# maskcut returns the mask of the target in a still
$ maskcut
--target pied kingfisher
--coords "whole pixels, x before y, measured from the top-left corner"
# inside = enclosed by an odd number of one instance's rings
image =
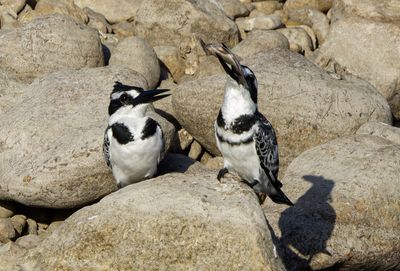
[[[148,90],[145,91],[139,87],[124,85],[119,82],[115,82],[110,98],[110,102],[108,110],[109,114],[108,126],[105,131],[103,149],[104,156],[107,164],[111,169],[117,184],[120,188],[125,186],[154,176],[157,171],[158,164],[163,157],[165,150],[165,144],[161,127],[156,121],[145,115],[149,103],[163,98],[169,96],[169,94],[158,95],[169,90],[164,89]]]

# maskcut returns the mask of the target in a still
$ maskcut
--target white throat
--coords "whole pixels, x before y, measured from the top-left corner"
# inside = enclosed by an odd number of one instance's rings
[[[224,119],[226,123],[230,123],[240,116],[246,114],[251,115],[255,113],[257,106],[251,98],[249,91],[235,81],[229,78],[226,84],[224,96],[223,103],[221,108]]]

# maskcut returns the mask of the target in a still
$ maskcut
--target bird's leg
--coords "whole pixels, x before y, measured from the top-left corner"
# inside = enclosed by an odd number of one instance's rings
[[[258,180],[253,180],[253,182],[250,182],[246,181],[246,182],[252,189],[257,183],[258,185]]]
[[[227,172],[228,174],[228,169],[224,167],[225,168],[220,169],[217,176],[218,181],[221,182],[221,177],[222,179]]]

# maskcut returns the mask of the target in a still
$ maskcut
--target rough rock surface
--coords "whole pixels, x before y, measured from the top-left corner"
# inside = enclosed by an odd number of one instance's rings
[[[5,72],[1,70],[0,71],[0,113],[2,113],[11,108],[19,102],[20,102],[20,98],[22,93],[25,86],[24,84],[18,82],[15,77],[11,76]]]
[[[303,153],[290,164],[283,179],[285,192],[295,205],[290,208],[274,205],[269,200],[265,206],[266,216],[272,226],[279,254],[282,258],[288,270],[303,270],[310,266],[314,271],[326,268],[330,270],[400,270],[400,263],[400,215],[400,196],[398,189],[400,182],[400,145],[382,138],[368,135],[357,135],[338,139],[319,146]]]
[[[23,81],[31,82],[35,77],[59,70],[70,68],[96,67],[104,65],[103,55],[100,40],[96,30],[76,22],[71,18],[57,14],[47,16],[38,18],[14,30],[4,31],[0,31],[0,65],[3,70]]]
[[[247,9],[245,5],[238,0],[217,0],[217,1],[219,5],[218,5],[222,10],[230,19],[234,19],[234,18],[247,16],[249,14],[249,10]]]
[[[179,47],[183,39],[192,37],[201,38],[207,42],[223,42],[232,47],[238,42],[238,31],[234,22],[227,17],[214,1],[208,0],[191,1],[187,0],[166,0],[162,1],[144,1],[138,10],[135,22],[137,35],[148,41],[152,46],[161,45],[173,45]]]
[[[121,0],[117,1],[101,0],[74,0],[77,5],[82,8],[87,7],[95,11],[104,15],[108,21],[113,24],[135,17],[137,11],[140,5],[143,0]]]
[[[328,11],[332,6],[334,2],[334,0],[287,0],[285,3],[283,8],[286,10],[303,8],[306,7],[312,7],[324,12]]]
[[[124,66],[129,68],[143,75],[146,79],[148,83],[148,88],[154,88],[158,84],[160,77],[160,66],[155,51],[150,47],[146,41],[140,38],[136,37],[128,37],[118,43],[118,44],[114,50],[109,61],[109,66]]]
[[[322,68],[330,69],[330,64],[337,63],[346,71],[360,77],[374,85],[385,97],[388,101],[391,107],[392,112],[396,118],[400,118],[400,25],[396,24],[374,21],[353,17],[337,21],[332,25],[325,42],[319,50],[316,61]]]
[[[376,122],[368,122],[363,125],[358,129],[357,134],[360,134],[371,135],[384,138],[393,142],[400,145],[400,128],[389,125],[384,123]]]
[[[87,23],[88,17],[82,9],[75,5],[74,0],[41,0],[36,4],[35,9],[26,13],[19,17],[19,22],[24,23],[29,22],[35,18],[44,16],[49,14],[53,14],[55,13],[68,16],[75,19],[80,23]]]
[[[311,63],[302,56],[284,49],[274,48],[258,54],[242,61],[252,69],[258,79],[259,91],[259,110],[271,121],[277,132],[283,166],[306,149],[347,134],[354,134],[363,123],[374,120],[391,124],[391,116],[389,107],[385,99],[367,82],[350,77],[345,80],[338,80]],[[226,75],[218,75],[182,83],[174,90],[173,101],[174,110],[177,118],[185,129],[210,152],[215,155],[219,153],[215,144],[214,131],[213,125],[222,102]],[[202,126],[197,125],[202,122]]]
[[[98,203],[80,210],[70,217],[46,239],[29,253],[28,257],[22,260],[22,267],[30,266],[33,270],[84,269],[90,268],[101,269],[136,270],[183,269],[188,270],[196,268],[226,270],[283,270],[282,263],[273,256],[271,239],[263,213],[254,194],[246,185],[238,183],[232,179],[227,179],[225,183],[219,184],[215,177],[216,171],[207,171],[197,175],[185,174],[171,174],[129,186],[104,198]]]
[[[24,7],[26,3],[26,0],[0,0],[0,5],[9,7],[14,13],[18,14]]]
[[[24,92],[21,105],[8,110],[0,121],[2,132],[0,136],[0,198],[14,200],[29,205],[57,208],[69,208],[90,202],[116,189],[111,175],[103,160],[102,147],[104,130],[107,124],[109,95],[116,80],[129,84],[147,87],[146,81],[141,75],[127,68],[108,68],[90,68],[78,70],[68,70],[54,73],[34,81]]]
[[[289,49],[289,43],[286,37],[282,34],[276,31],[268,30],[254,30],[247,34],[246,39],[242,40],[239,44],[235,46],[232,50],[234,53],[243,58],[249,57],[267,49],[276,48],[282,48]]]

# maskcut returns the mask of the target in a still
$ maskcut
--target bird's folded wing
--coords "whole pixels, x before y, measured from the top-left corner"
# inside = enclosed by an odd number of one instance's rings
[[[107,129],[105,131],[104,136],[103,149],[103,153],[107,166],[111,168],[110,156],[109,149],[110,142],[108,136],[108,132],[111,127],[107,127]]]

